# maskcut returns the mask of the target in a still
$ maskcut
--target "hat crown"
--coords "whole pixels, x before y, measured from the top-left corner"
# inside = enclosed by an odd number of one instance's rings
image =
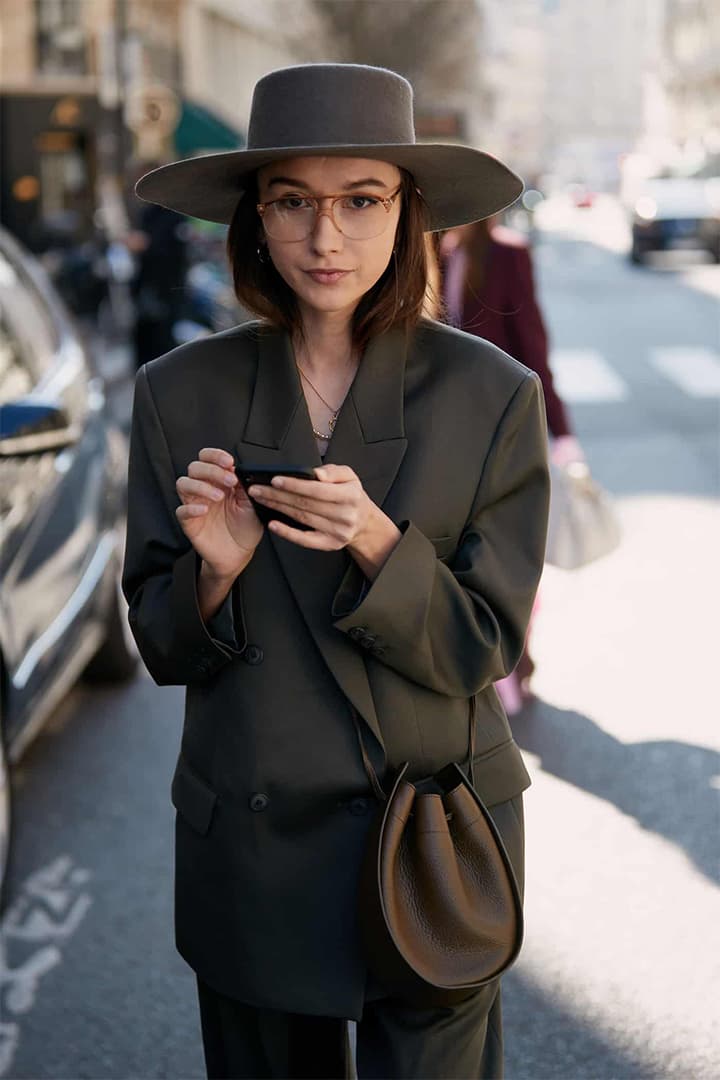
[[[387,69],[355,64],[306,64],[276,70],[260,79],[254,88],[247,142],[247,150],[269,148],[356,145],[415,144],[412,86],[405,78]]]

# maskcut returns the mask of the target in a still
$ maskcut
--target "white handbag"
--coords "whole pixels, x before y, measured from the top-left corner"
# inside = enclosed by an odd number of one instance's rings
[[[619,545],[621,538],[620,526],[610,497],[592,477],[585,462],[572,462],[564,466],[550,465],[551,491],[547,546],[545,562],[562,569],[578,569],[611,552]]]

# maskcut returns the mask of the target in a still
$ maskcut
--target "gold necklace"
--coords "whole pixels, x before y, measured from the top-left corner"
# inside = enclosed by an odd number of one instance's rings
[[[333,434],[342,404],[336,410],[327,402],[314,385],[296,360],[296,365],[302,377],[304,377],[310,386],[326,407],[331,411],[332,415],[328,424],[330,431],[326,434],[321,432],[313,427],[312,430],[315,436],[326,441],[330,440]]]

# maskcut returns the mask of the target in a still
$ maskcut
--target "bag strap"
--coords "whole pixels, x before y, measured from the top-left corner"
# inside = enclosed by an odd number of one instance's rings
[[[358,737],[363,763],[371,785],[376,796],[381,801],[387,801],[387,796],[383,789],[366,749],[362,734],[361,726],[362,722],[358,716],[357,711],[351,703],[350,707]],[[473,695],[469,699],[468,773],[470,784],[474,788],[475,727],[476,701]]]

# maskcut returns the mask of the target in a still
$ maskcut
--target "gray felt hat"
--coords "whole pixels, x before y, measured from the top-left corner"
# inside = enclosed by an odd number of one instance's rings
[[[467,146],[452,144],[416,143],[413,114],[413,94],[410,82],[391,70],[363,65],[314,63],[275,70],[259,80],[254,89],[246,149],[199,156],[166,164],[143,175],[134,188],[142,199],[197,218],[228,224],[251,174],[261,166],[290,157],[311,155],[360,157],[390,162],[411,173],[428,207],[432,232],[491,216],[514,202],[523,191],[523,182],[511,169],[489,154]]]

